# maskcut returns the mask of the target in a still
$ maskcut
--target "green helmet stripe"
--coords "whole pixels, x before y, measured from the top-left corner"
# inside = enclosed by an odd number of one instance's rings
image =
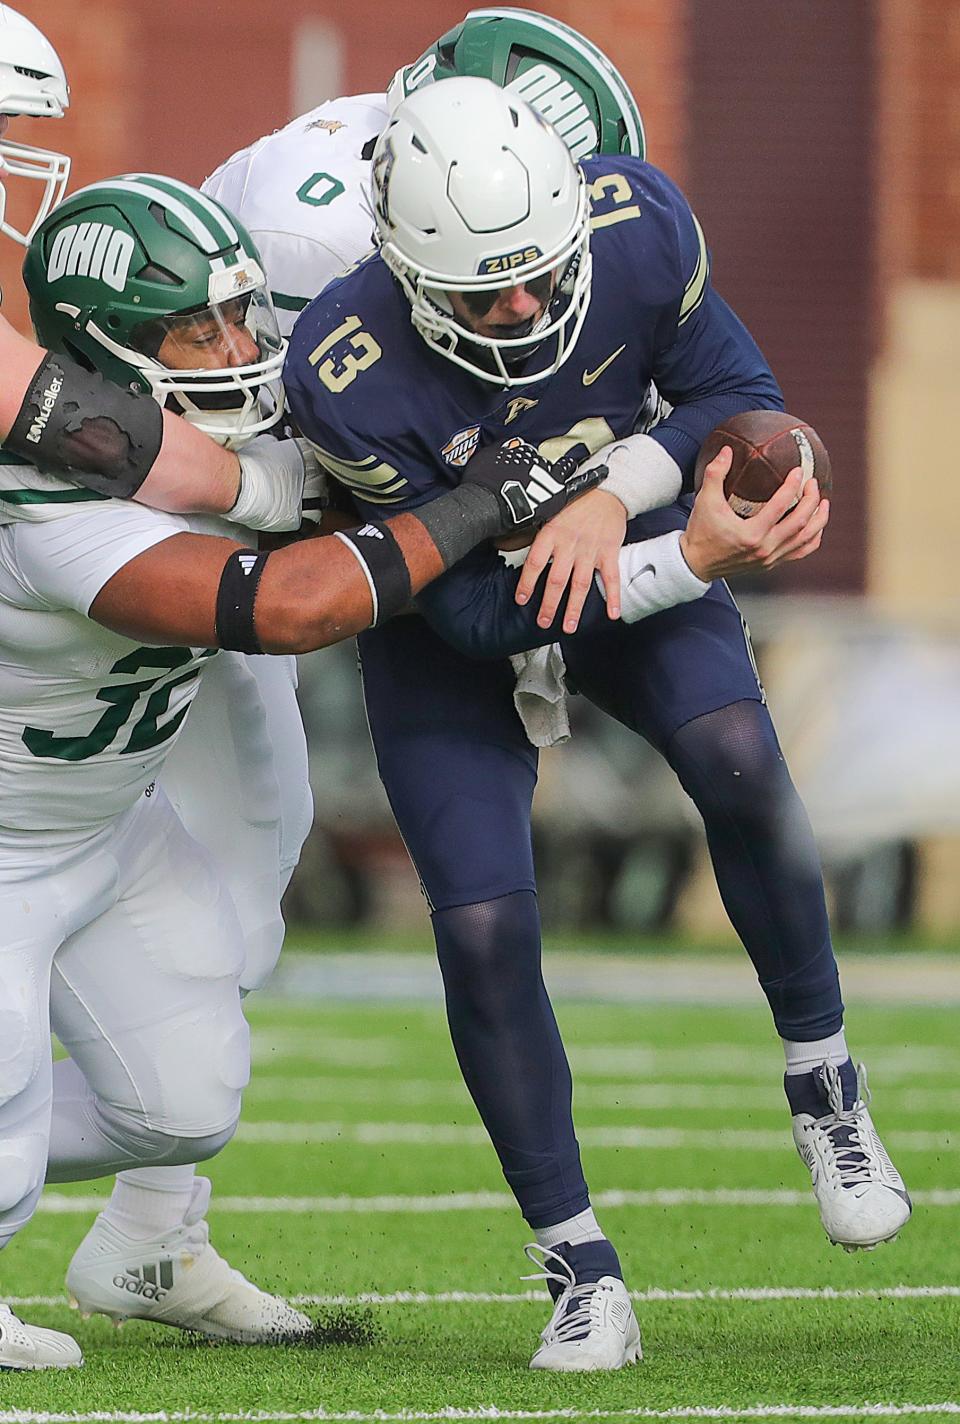
[[[216,236],[197,213],[177,198],[154,184],[143,181],[136,175],[125,176],[120,179],[92,184],[71,196],[75,197],[100,192],[104,193],[133,194],[156,201],[178,219],[206,253],[218,252],[225,244],[222,233]]]
[[[631,151],[643,154],[645,150],[645,135],[632,93],[622,76],[606,55],[571,27],[549,16],[521,9],[491,7],[471,10],[465,19],[487,19],[528,20],[547,33],[561,40],[593,66],[600,66],[617,100],[620,114],[626,128]]]
[[[183,198],[206,212],[215,231],[217,224],[223,229],[226,235],[226,241],[218,244],[220,248],[239,243],[239,235],[224,208],[211,199],[199,189],[195,189],[175,179],[157,175],[137,173],[129,176],[141,181],[149,182]]]

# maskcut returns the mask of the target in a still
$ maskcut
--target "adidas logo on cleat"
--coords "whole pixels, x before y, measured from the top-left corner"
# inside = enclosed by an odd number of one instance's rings
[[[173,1285],[173,1261],[169,1258],[161,1258],[156,1265],[145,1265],[139,1268],[129,1267],[123,1272],[118,1272],[113,1279],[114,1286],[131,1294],[150,1301],[162,1301]]]

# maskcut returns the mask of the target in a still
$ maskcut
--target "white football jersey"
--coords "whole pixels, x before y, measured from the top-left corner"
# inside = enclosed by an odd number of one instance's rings
[[[60,496],[71,516],[19,520],[0,526],[0,838],[4,829],[68,834],[97,827],[129,808],[157,775],[182,726],[211,650],[145,646],[89,620],[88,608],[107,581],[129,561],[161,541],[187,529],[230,535],[230,527],[213,520],[166,514],[131,503],[100,499],[53,480],[42,490],[35,471],[4,462],[1,498],[9,504],[13,495],[37,500]]]
[[[283,334],[288,337],[299,312],[334,278],[373,247],[373,221],[369,191],[370,161],[373,145],[389,118],[385,94],[370,94],[330,100],[227,159],[202,185],[204,191],[220,201],[241,220],[261,252]]]

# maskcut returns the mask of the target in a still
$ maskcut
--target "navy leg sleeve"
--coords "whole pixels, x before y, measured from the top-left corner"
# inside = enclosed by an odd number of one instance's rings
[[[530,835],[530,813],[538,760],[513,708],[513,674],[508,662],[477,664],[446,645],[418,618],[400,618],[359,638],[368,716],[382,780],[431,907],[452,1038],[460,1067],[524,1215],[533,1227],[552,1225],[585,1209],[589,1202],[572,1121],[570,1072],[540,968],[540,933]]]
[[[561,1038],[541,974],[539,917],[535,894],[523,891],[488,902],[435,912],[433,919],[451,1034],[463,1077],[493,1142],[506,1177],[529,1224],[535,1228],[558,1224],[590,1205],[572,1121],[572,1081]]]
[[[746,629],[726,586],[716,583],[704,598],[629,626],[620,624],[588,638],[564,640],[563,649],[572,682],[600,707],[651,742],[667,758],[702,815],[722,899],[756,969],[781,1036],[805,1041],[827,1036],[841,1027],[843,1008],[825,908],[819,860],[807,817],[786,768],[757,678]],[[686,516],[678,505],[634,523],[648,523],[645,534],[657,533]]]
[[[692,720],[670,739],[665,755],[703,816],[709,847],[723,903],[752,960],[781,1037],[807,1042],[839,1031],[843,1018],[838,972],[830,937],[819,859],[807,815],[791,779],[766,708],[758,702],[741,702]]]

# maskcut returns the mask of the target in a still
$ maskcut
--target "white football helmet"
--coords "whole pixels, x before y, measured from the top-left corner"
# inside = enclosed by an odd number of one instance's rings
[[[413,325],[432,349],[484,381],[505,387],[529,385],[551,375],[568,359],[580,333],[590,299],[589,205],[584,178],[558,133],[529,104],[485,79],[458,77],[416,91],[398,107],[377,143],[372,167],[375,216],[382,255],[411,303]],[[542,319],[516,336],[481,336],[456,319],[448,293],[458,292],[480,309],[486,294],[489,306],[501,289],[535,283],[539,277],[550,294]],[[539,347],[546,352],[533,371],[528,360]]]
[[[69,104],[69,91],[62,63],[52,45],[35,25],[18,12],[0,2],[0,116],[62,117]],[[9,140],[0,134],[0,231],[27,247],[34,232],[63,196],[70,172],[70,159],[64,154]],[[5,178],[29,179],[44,184],[34,216],[24,231],[14,227],[6,218]]]

